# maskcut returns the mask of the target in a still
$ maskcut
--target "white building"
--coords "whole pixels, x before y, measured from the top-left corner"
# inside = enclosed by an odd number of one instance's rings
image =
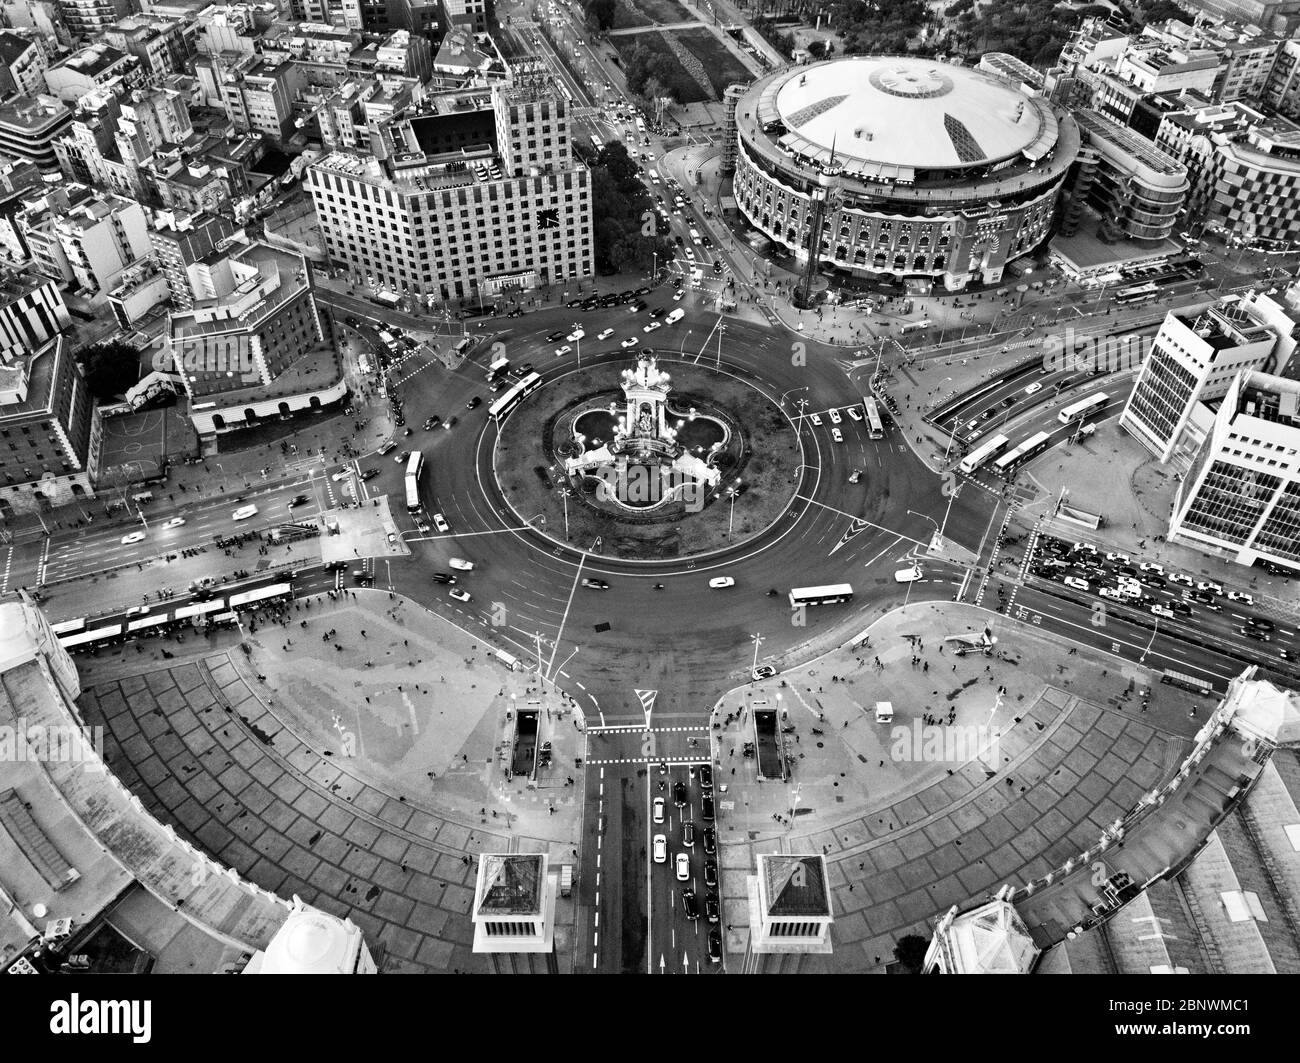
[[[536,970],[530,960],[517,963],[508,957],[529,954],[547,955],[546,969],[554,971],[555,917],[558,893],[558,876],[549,872],[547,855],[542,854],[483,853],[479,859],[472,914],[474,926],[473,952],[493,955],[499,970]]]
[[[250,974],[376,974],[377,969],[360,929],[349,919],[342,919],[307,905],[295,894],[292,909],[265,949],[257,951],[241,973]]]
[[[1177,490],[1167,539],[1248,565],[1262,560],[1300,573],[1300,382],[1259,372],[1241,371],[1232,381],[1207,436]]]
[[[758,854],[756,874],[746,879],[751,932],[750,951],[755,954],[829,954],[832,950],[830,933],[833,922],[825,856],[820,855],[774,854]]]
[[[570,105],[547,79],[430,97],[421,112],[382,128],[382,156],[334,151],[308,168],[307,181],[331,261],[348,269],[359,282],[432,301],[493,297],[506,290],[528,290],[540,285],[591,278],[594,270],[590,171],[570,155]]]
[[[1231,297],[1191,317],[1168,313],[1151,347],[1119,423],[1163,463],[1175,457],[1184,465],[1199,444],[1197,406],[1223,397],[1236,374],[1243,369],[1281,370],[1288,362],[1297,342],[1292,337],[1296,324],[1283,307],[1267,296],[1252,293]],[[1189,425],[1194,431],[1184,439]]]

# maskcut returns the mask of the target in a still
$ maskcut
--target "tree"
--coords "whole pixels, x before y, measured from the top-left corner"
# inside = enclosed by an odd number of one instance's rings
[[[141,352],[136,348],[118,339],[84,348],[77,356],[86,376],[87,385],[94,396],[102,401],[110,401],[121,398],[141,378],[140,365]]]
[[[589,27],[604,31],[610,29],[614,23],[617,7],[616,0],[586,0],[584,8],[585,19]]]
[[[1176,19],[1190,24],[1193,20],[1193,16],[1172,0],[1151,0],[1153,1],[1141,7],[1141,22],[1148,24],[1156,23],[1171,19]]]
[[[926,953],[928,949],[929,943],[925,938],[914,934],[910,934],[903,937],[895,944],[894,950],[895,960],[910,973],[920,973],[923,967]]]

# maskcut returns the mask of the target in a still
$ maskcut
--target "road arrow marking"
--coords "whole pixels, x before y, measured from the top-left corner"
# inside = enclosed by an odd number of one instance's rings
[[[827,556],[831,556],[844,546],[854,537],[870,527],[870,523],[854,517],[848,529],[843,535],[835,546],[831,550]]]

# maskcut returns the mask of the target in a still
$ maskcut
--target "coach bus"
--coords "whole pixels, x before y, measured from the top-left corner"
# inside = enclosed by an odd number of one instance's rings
[[[1030,459],[1048,447],[1050,443],[1050,436],[1044,432],[1039,432],[1026,440],[999,459],[994,464],[995,470],[1001,475],[1007,475],[1019,464]]]
[[[1108,394],[1099,392],[1078,401],[1062,409],[1057,416],[1060,424],[1067,425],[1076,420],[1084,420],[1091,414],[1100,410],[1108,400]]]
[[[1118,290],[1113,298],[1118,305],[1139,305],[1146,302],[1154,301],[1159,296],[1159,288],[1154,282],[1126,287]]]
[[[495,401],[489,409],[489,416],[495,421],[499,423],[509,415],[522,399],[540,387],[542,381],[540,375],[536,372],[532,372]]]
[[[853,596],[853,588],[848,584],[831,585],[803,588],[793,588],[789,593],[789,600],[792,607],[808,605],[836,604],[848,601]]]
[[[962,460],[959,467],[962,472],[968,475],[972,474],[988,462],[999,455],[1008,445],[1010,441],[1006,435],[1000,434],[985,442]]]
[[[408,459],[405,480],[406,500],[408,512],[415,516],[423,510],[420,498],[419,481],[423,465],[422,451],[416,450],[411,452]]]
[[[873,440],[883,439],[884,435],[883,425],[876,400],[869,396],[863,398],[863,410],[869,438]]]
[[[932,323],[930,319],[922,319],[917,321],[904,324],[900,327],[900,333],[905,334],[928,329]]]

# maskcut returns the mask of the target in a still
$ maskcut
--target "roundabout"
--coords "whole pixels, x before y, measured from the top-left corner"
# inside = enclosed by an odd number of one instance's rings
[[[648,351],[636,359],[614,360],[588,371],[561,376],[527,397],[499,426],[492,460],[498,486],[510,508],[524,521],[561,544],[633,562],[653,562],[711,554],[737,546],[773,527],[786,515],[803,487],[803,475],[812,470],[796,421],[759,388],[731,371],[656,358]]]

